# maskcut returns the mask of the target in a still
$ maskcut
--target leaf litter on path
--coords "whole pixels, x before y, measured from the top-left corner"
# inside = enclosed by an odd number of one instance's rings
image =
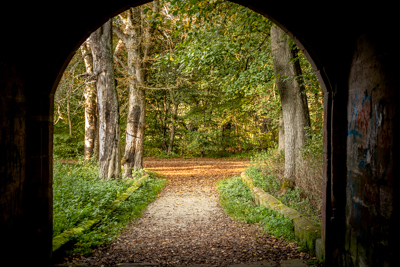
[[[306,259],[311,258],[308,254],[298,252],[296,245],[275,237],[266,235],[259,224],[254,225],[236,222],[231,217],[227,216],[219,205],[218,194],[215,183],[218,180],[240,174],[251,162],[243,160],[220,160],[203,158],[193,160],[171,159],[144,159],[144,167],[148,170],[160,173],[167,179],[167,185],[156,200],[148,206],[141,217],[131,223],[116,241],[100,247],[93,251],[92,257],[80,257],[73,259],[77,262],[83,262],[93,265],[99,265],[110,266],[125,262],[142,262],[157,263],[163,266],[202,264],[208,264],[219,266],[267,260]]]

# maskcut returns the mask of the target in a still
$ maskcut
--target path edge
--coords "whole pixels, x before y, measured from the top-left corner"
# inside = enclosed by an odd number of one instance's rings
[[[270,209],[281,213],[284,217],[292,219],[296,236],[303,242],[305,243],[309,251],[315,255],[320,261],[324,261],[325,257],[324,252],[324,245],[321,238],[321,227],[316,225],[309,219],[302,215],[297,211],[286,206],[282,202],[266,192],[262,189],[253,185],[253,178],[249,177],[244,170],[241,174],[242,182],[249,188],[252,194],[254,200],[257,205],[264,206]]]

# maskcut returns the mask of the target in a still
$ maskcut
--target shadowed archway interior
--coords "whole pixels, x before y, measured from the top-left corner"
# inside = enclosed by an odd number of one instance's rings
[[[395,126],[399,121],[399,116],[395,112],[399,94],[396,90],[395,78],[398,71],[397,61],[398,57],[391,35],[396,25],[393,6],[383,5],[343,5],[339,4],[283,1],[236,1],[266,16],[285,30],[305,53],[317,73],[325,94],[324,154],[324,197],[323,236],[328,266],[380,265],[394,266],[394,245],[398,235],[396,228],[398,221],[394,216],[399,210],[398,200],[399,184],[395,177],[399,177],[399,167],[394,167],[399,152]],[[0,19],[3,36],[0,52],[0,233],[3,248],[0,253],[3,262],[21,266],[27,265],[44,266],[50,264],[52,229],[52,147],[53,125],[53,95],[63,72],[76,50],[92,32],[109,18],[133,6],[142,4],[149,1],[122,0],[101,4],[86,1],[63,3],[13,3],[1,4],[2,15]]]

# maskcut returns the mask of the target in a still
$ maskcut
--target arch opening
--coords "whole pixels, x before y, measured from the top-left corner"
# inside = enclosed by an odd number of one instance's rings
[[[294,38],[294,41],[297,43],[299,43],[299,40],[296,38]],[[306,54],[304,55],[309,57],[309,54],[307,52],[303,53]],[[293,36],[294,35],[290,34],[290,32],[288,34]],[[303,48],[304,50],[304,46],[300,46]],[[315,67],[315,64],[313,64],[313,67]]]
[[[302,44],[311,56],[325,84],[325,110],[324,177],[323,186],[325,214],[323,221],[328,264],[334,266],[381,265],[396,266],[394,248],[398,238],[396,214],[399,206],[397,170],[393,163],[397,160],[398,142],[394,139],[398,116],[394,113],[398,97],[395,79],[397,55],[393,43],[387,41],[394,29],[395,21],[394,6],[342,6],[322,5],[317,8],[311,3],[304,3],[294,8],[288,8],[287,3],[252,1],[245,4],[285,26],[298,44]],[[61,7],[50,13],[40,5],[22,5],[12,2],[7,10],[19,12],[20,20],[14,18],[15,12],[7,12],[0,18],[4,36],[14,42],[2,42],[0,53],[0,118],[2,129],[0,136],[0,169],[1,179],[0,204],[2,215],[0,219],[0,233],[7,246],[1,253],[6,262],[12,262],[18,259],[20,264],[48,265],[51,252],[52,169],[53,97],[58,81],[72,54],[89,34],[107,18],[131,5],[131,1],[122,0],[109,3],[108,7],[81,2],[79,11],[74,5]],[[41,42],[32,42],[26,47],[27,40],[48,40],[50,35],[51,41],[44,53]],[[48,25],[48,31],[38,31],[37,25]],[[372,109],[362,107],[370,101]],[[364,103],[362,96],[371,96]],[[359,113],[352,118],[352,111]],[[25,258],[20,257],[21,253],[25,253]],[[20,29],[26,29],[22,35]]]

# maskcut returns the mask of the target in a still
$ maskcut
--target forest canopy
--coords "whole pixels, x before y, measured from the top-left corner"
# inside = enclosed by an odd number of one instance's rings
[[[139,125],[144,125],[143,154],[147,156],[227,156],[233,153],[267,150],[278,145],[279,123],[282,112],[281,96],[277,84],[277,79],[284,81],[297,80],[301,82],[302,94],[307,97],[310,122],[309,135],[320,135],[323,121],[323,95],[314,71],[302,52],[288,39],[289,46],[298,52],[289,60],[300,64],[301,70],[300,75],[294,76],[277,75],[274,70],[271,42],[271,21],[246,7],[228,1],[170,0],[150,3],[130,9],[111,19],[112,27],[112,47],[115,82],[119,113],[119,133],[122,162],[126,148],[130,116],[130,99],[132,91],[139,92],[143,100],[142,108],[146,119]],[[90,74],[85,60],[87,55],[91,53],[91,36],[75,54],[64,73],[55,95],[54,116],[54,156],[58,158],[72,158],[84,154],[85,144],[85,111],[88,106],[88,91],[92,90],[96,95],[96,90],[88,87],[97,87],[95,73]],[[96,152],[96,142],[94,137],[92,154]],[[138,78],[139,69],[142,76]],[[99,101],[92,97],[92,101]]]
[[[56,235],[68,228],[83,222],[104,211],[91,204],[99,202],[107,212],[115,199],[135,181],[146,177],[146,198],[137,192],[137,199],[129,202],[123,209],[127,210],[135,207],[137,213],[153,200],[166,182],[146,174],[143,163],[149,157],[167,158],[178,157],[233,157],[252,158],[252,164],[241,174],[251,177],[254,185],[275,197],[287,206],[297,210],[318,224],[321,218],[322,196],[322,156],[323,94],[315,72],[303,53],[285,32],[265,17],[243,6],[223,0],[155,0],[142,6],[133,7],[110,19],[90,35],[75,53],[66,69],[58,86],[54,99],[54,138],[53,155],[56,160],[54,173]],[[78,243],[82,252],[105,242],[103,229],[113,229],[104,224],[102,229]],[[246,187],[238,177],[219,183],[222,194],[228,195],[234,191],[241,195]],[[116,215],[112,224],[121,225],[137,215],[132,214],[120,220]],[[246,214],[260,219],[260,213],[273,215],[264,210],[252,209],[254,213]],[[235,207],[240,203],[234,195],[231,204]],[[96,198],[104,200],[102,205]],[[294,228],[290,223],[287,228]]]

